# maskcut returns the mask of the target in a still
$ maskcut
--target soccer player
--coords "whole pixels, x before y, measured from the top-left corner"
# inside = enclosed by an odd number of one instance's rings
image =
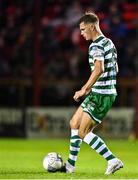
[[[75,171],[75,165],[82,141],[86,143],[99,154],[107,161],[107,168],[105,174],[108,175],[118,170],[123,167],[122,161],[117,158],[109,149],[103,140],[97,135],[92,131],[96,126],[101,123],[103,119],[111,107],[117,95],[116,88],[116,76],[118,71],[117,58],[117,52],[115,46],[112,41],[108,38],[104,36],[100,29],[99,24],[99,19],[95,13],[87,12],[79,19],[80,32],[86,41],[92,41],[89,47],[89,63],[91,70],[90,76],[88,80],[80,90],[75,92],[74,99],[77,103],[83,95],[85,98],[75,113],[70,121],[71,132],[70,145],[70,152],[69,157],[65,165],[65,169],[67,173],[71,173]]]

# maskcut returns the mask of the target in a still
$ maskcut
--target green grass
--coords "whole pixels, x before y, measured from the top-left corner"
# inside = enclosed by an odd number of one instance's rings
[[[124,162],[124,168],[114,174],[115,175],[105,176],[104,174],[106,167],[106,161],[99,155],[95,151],[91,150],[89,146],[85,144],[82,145],[81,149],[76,166],[76,171],[74,174],[54,173],[48,173],[43,169],[42,164],[43,157],[49,152],[53,151],[58,152],[62,155],[63,159],[66,160],[68,156],[69,140],[60,139],[54,140],[56,139],[35,139],[31,140],[19,139],[0,139],[0,179],[118,179],[122,178],[125,179],[129,179],[138,178],[138,141],[116,140],[110,140],[106,141],[111,150]]]

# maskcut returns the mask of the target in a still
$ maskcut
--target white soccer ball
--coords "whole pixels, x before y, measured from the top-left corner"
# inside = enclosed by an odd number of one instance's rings
[[[44,169],[48,171],[49,172],[55,172],[59,170],[60,170],[63,165],[63,161],[61,155],[55,152],[51,152],[49,153],[44,157],[43,161],[43,165]]]

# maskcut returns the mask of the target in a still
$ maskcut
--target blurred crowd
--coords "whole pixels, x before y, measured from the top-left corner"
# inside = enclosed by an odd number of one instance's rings
[[[138,55],[137,51],[138,21],[138,4],[136,0],[110,0],[112,1],[104,0],[0,0],[0,78],[14,78],[33,79],[34,75],[34,66],[36,58],[36,54],[39,54],[39,58],[41,62],[41,68],[38,66],[41,70],[42,78],[47,82],[55,82],[49,85],[46,90],[44,89],[42,93],[43,100],[52,105],[51,99],[55,100],[54,104],[63,101],[63,104],[69,104],[69,95],[72,90],[76,88],[71,86],[69,82],[72,81],[78,81],[87,79],[90,71],[87,59],[88,43],[84,41],[80,35],[79,27],[77,23],[79,19],[86,10],[91,10],[97,13],[100,19],[100,25],[103,32],[106,36],[112,39],[116,46],[118,51],[119,77],[135,77],[138,72]],[[61,80],[67,83],[55,83],[61,81]],[[56,100],[55,98],[55,94],[59,94]],[[47,103],[42,102],[42,105]]]

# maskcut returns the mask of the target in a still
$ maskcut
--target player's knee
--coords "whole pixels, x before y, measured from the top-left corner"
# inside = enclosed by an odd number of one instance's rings
[[[92,126],[88,127],[90,128],[80,129],[79,129],[78,133],[79,137],[83,139],[92,129]]]
[[[70,121],[70,128],[73,129],[78,129],[78,123],[73,117]]]
[[[81,139],[83,139],[85,137],[86,133],[85,131],[79,129],[79,130],[78,134]]]

